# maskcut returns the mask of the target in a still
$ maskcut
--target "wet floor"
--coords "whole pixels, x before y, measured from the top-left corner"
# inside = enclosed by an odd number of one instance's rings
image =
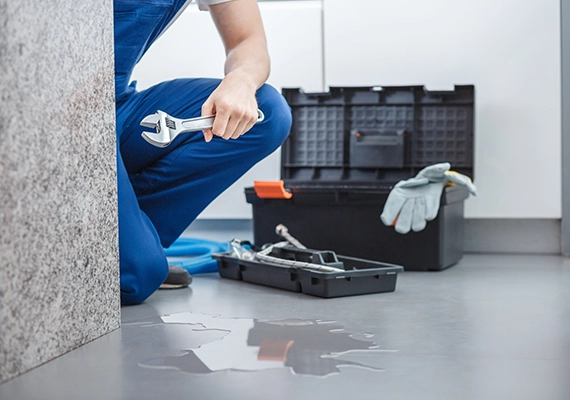
[[[251,372],[268,369],[285,369],[294,374],[327,377],[341,372],[340,367],[359,368],[380,372],[384,369],[344,359],[348,356],[369,355],[381,356],[382,353],[395,351],[380,348],[372,339],[372,334],[356,334],[346,331],[344,327],[335,321],[293,319],[273,320],[260,320],[249,318],[230,318],[185,312],[161,317],[163,324],[171,324],[187,330],[186,335],[196,337],[201,344],[190,348],[183,348],[179,355],[161,357],[141,362],[142,367],[158,369],[169,369],[192,374],[203,374],[224,371],[234,371]],[[144,325],[140,327],[153,327],[157,325]]]
[[[327,299],[221,278],[215,274],[196,276],[191,288],[157,292],[143,305],[122,308],[122,328],[56,359],[0,386],[0,400],[120,399],[277,400],[301,399],[352,400],[566,400],[570,399],[570,259],[551,256],[500,256],[466,255],[460,263],[450,269],[436,273],[406,272],[399,274],[395,292]]]

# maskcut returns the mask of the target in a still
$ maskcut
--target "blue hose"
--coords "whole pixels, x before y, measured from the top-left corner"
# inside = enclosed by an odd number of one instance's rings
[[[229,242],[220,242],[202,239],[183,237],[179,238],[165,251],[169,264],[176,265],[186,269],[190,274],[194,274],[214,272],[218,272],[218,261],[212,258],[212,253],[225,252],[229,251]]]

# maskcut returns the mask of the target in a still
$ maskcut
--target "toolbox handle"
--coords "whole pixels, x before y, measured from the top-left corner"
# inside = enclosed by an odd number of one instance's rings
[[[278,181],[254,181],[254,189],[258,197],[262,199],[289,199],[293,196],[291,192],[287,191],[284,187],[284,183],[283,179]]]

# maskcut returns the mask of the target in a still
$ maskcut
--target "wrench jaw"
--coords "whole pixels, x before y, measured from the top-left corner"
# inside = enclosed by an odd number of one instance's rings
[[[169,146],[173,139],[172,133],[166,121],[169,115],[160,110],[156,113],[148,116],[141,121],[140,125],[148,128],[155,129],[155,133],[146,131],[143,131],[141,135],[147,142],[154,146],[163,148]]]
[[[155,129],[157,126],[160,119],[159,111],[157,113],[146,116],[140,123],[140,125],[148,128]]]
[[[160,141],[155,141],[153,138],[156,134],[149,132],[143,132],[142,135],[143,139],[149,143],[150,144],[156,147],[163,148],[167,147],[170,143],[164,143]]]

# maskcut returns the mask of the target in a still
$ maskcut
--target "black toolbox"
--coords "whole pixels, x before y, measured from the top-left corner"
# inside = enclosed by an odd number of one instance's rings
[[[283,223],[292,235],[309,248],[325,249],[349,256],[402,265],[407,270],[441,270],[459,261],[463,254],[463,221],[464,200],[470,195],[466,189],[458,186],[445,188],[438,216],[422,231],[402,235],[383,225],[379,217],[391,188],[400,180],[415,176],[425,166],[441,162],[449,162],[454,170],[473,178],[474,86],[462,85],[448,91],[430,91],[421,86],[375,87],[332,87],[326,93],[305,93],[299,88],[283,89],[282,93],[292,109],[293,121],[290,135],[282,147],[281,174],[285,189],[292,194],[290,198],[260,195],[254,186],[245,189],[246,201],[252,205],[254,242],[258,246],[279,241],[274,227]]]

